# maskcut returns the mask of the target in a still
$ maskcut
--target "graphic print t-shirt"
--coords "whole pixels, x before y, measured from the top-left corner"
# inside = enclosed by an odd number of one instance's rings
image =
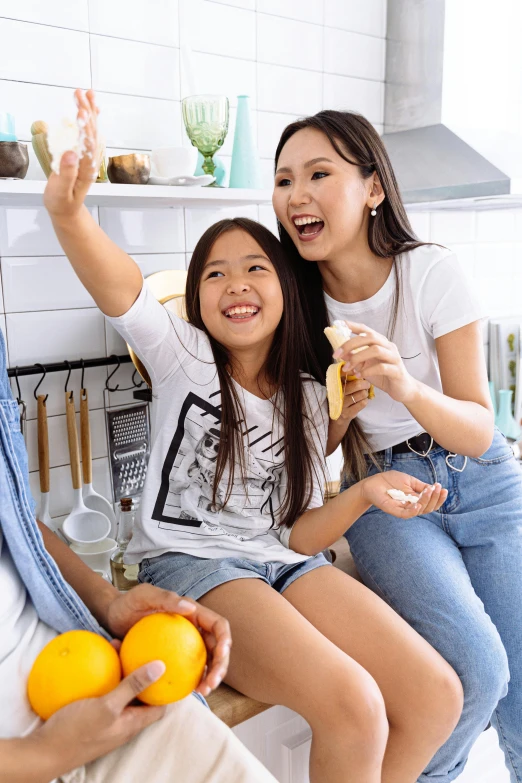
[[[220,437],[221,395],[219,380],[209,341],[205,333],[179,318],[159,304],[145,284],[139,297],[127,313],[120,317],[107,319],[138,354],[149,372],[153,388],[151,456],[134,534],[127,550],[126,562],[133,563],[171,551],[207,558],[240,557],[262,562],[298,563],[308,558],[287,548],[290,528],[278,528],[279,510],[284,500],[287,480],[284,465],[283,429],[271,401],[259,398],[236,385],[245,417],[239,424],[243,438],[245,483],[242,479],[240,465],[236,466],[231,496],[224,506],[229,471],[226,467],[213,507],[212,492]],[[324,481],[323,467],[328,419],[325,388],[303,374],[302,379],[307,411],[306,424],[316,453],[313,492],[310,508],[322,505]]]

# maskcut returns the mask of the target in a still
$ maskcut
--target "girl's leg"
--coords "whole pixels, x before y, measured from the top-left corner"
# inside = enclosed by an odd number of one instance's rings
[[[284,705],[302,715],[310,724],[313,734],[310,763],[310,783],[381,783],[382,762],[388,736],[388,726],[383,699],[375,680],[365,669],[324,636],[287,601],[263,581],[255,579],[240,579],[215,587],[199,601],[228,618],[231,626],[233,642],[230,667],[226,681],[238,690],[265,703]],[[330,570],[326,566],[319,571]]]
[[[372,675],[383,694],[389,725],[389,739],[384,759],[382,778],[383,783],[414,783],[435,753],[451,734],[460,717],[462,706],[462,688],[457,675],[435,650],[431,647],[387,605],[361,584],[337,569],[325,567],[309,572],[291,584],[284,592],[283,596],[320,631]]]

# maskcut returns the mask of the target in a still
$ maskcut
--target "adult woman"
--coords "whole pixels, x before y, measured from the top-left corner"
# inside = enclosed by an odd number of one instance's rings
[[[450,662],[461,677],[465,694],[464,710],[457,728],[419,780],[451,782],[461,773],[472,744],[491,719],[498,732],[513,783],[522,781],[522,568],[522,485],[520,471],[504,438],[494,428],[481,340],[480,311],[453,256],[446,248],[419,242],[409,224],[386,151],[376,131],[362,116],[346,112],[325,111],[286,127],[277,150],[273,203],[279,222],[282,242],[299,275],[308,328],[324,370],[331,361],[331,350],[322,334],[324,326],[335,319],[344,319],[357,335],[334,354],[347,362],[345,369],[359,379],[347,383],[342,417],[330,425],[329,452],[342,440],[345,462],[342,490],[365,475],[393,467],[427,481],[440,481],[449,491],[441,511],[409,522],[400,522],[373,508],[345,533],[363,581],[386,600]],[[376,388],[376,398],[368,404],[367,390],[371,382]],[[369,347],[358,355],[350,352],[363,346]]]

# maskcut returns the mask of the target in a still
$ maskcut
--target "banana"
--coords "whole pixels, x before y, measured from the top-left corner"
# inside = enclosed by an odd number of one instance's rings
[[[344,385],[341,377],[344,361],[337,360],[328,367],[326,375],[326,385],[329,408],[329,415],[332,420],[337,420],[340,416],[342,411],[344,398]],[[325,327],[324,332],[332,347],[333,351],[342,346],[352,335],[351,331],[344,321],[336,320],[331,327]],[[368,398],[373,399],[375,395],[373,384],[368,391]],[[356,380],[356,376],[345,376],[347,380]]]

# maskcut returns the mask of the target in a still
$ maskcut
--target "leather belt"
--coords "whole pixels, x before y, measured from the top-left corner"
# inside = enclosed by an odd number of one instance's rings
[[[442,447],[427,433],[423,432],[418,435],[408,439],[392,447],[392,453],[405,453],[412,452],[421,456],[425,456],[434,449]],[[384,454],[384,450],[378,453],[380,454]]]

